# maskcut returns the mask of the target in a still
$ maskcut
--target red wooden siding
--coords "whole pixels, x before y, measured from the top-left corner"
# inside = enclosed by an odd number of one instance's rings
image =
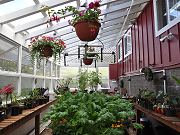
[[[115,64],[109,64],[109,79],[112,80],[117,80],[118,76],[118,70],[117,63]]]
[[[154,29],[155,27],[154,20],[153,5],[152,0],[149,4],[143,11],[137,19],[135,23],[131,28],[132,40],[132,53],[129,57],[123,58],[123,59],[118,65],[118,76],[120,76],[124,74],[128,74],[130,72],[134,72],[139,71],[140,68],[144,67],[153,66],[153,68],[167,68],[165,69],[170,68],[174,66],[175,65],[180,65],[180,24],[175,25],[175,26],[168,30],[158,37],[155,37],[155,33]],[[172,39],[174,40],[165,40],[164,42],[160,42],[160,38],[167,35],[167,34],[171,32],[174,36],[175,34],[175,38]]]

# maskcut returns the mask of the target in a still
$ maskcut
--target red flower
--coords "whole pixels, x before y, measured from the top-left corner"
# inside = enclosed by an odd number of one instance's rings
[[[11,94],[14,90],[15,89],[13,85],[11,84],[9,84],[5,86],[0,90],[0,94]]]
[[[93,9],[95,5],[94,4],[92,1],[89,5],[89,8],[92,9]]]
[[[94,7],[97,7],[95,8],[100,7],[100,3],[99,2],[95,2],[94,5]]]

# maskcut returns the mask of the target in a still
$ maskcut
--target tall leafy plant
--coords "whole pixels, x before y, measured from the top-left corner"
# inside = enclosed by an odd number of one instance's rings
[[[78,76],[78,79],[79,89],[83,91],[88,87],[89,77],[88,71],[83,71],[85,72],[80,72]]]
[[[71,94],[70,92],[66,92],[62,97],[59,97],[57,102],[51,109],[48,113],[45,118],[46,121],[51,120],[51,124],[50,126],[53,130],[53,134],[58,135],[62,134],[63,135],[118,135],[123,135],[124,133],[124,129],[129,126],[131,126],[131,122],[128,122],[130,117],[134,116],[135,113],[132,109],[132,105],[129,101],[122,99],[118,96],[112,96],[106,95],[102,93],[95,92],[91,94],[80,92],[79,92],[75,95]],[[121,124],[115,128],[114,123],[120,122],[121,120]]]

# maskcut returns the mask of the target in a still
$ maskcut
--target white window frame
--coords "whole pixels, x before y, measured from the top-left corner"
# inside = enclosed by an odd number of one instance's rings
[[[132,40],[131,29],[129,29],[124,36],[124,42],[123,40],[124,44],[123,42],[124,48],[123,52],[124,50],[124,58],[128,57],[131,53],[132,55]],[[130,45],[131,49],[129,51],[127,50],[128,51],[126,55],[125,53],[125,49],[126,47],[124,46],[128,46],[128,43]],[[125,37],[126,39],[129,35],[130,39],[130,43],[127,42],[127,44],[125,44]]]
[[[122,54],[119,53],[122,53],[122,40],[121,40],[118,45],[118,62],[120,62],[122,60],[122,57],[123,57]],[[121,48],[121,49],[120,49]],[[121,57],[120,57],[121,56]]]
[[[167,14],[168,16],[167,21],[167,25],[162,28],[159,30],[158,31],[158,26],[157,11],[157,7],[156,9],[157,6],[156,1],[158,0],[153,0],[153,4],[154,8],[153,7],[154,11],[154,15],[155,27],[155,36],[157,37],[169,29],[175,25],[180,22],[180,16],[171,21],[170,22],[169,13],[169,7],[168,9],[169,5],[169,1],[167,0],[166,0],[167,2],[167,8],[166,6],[167,10]]]

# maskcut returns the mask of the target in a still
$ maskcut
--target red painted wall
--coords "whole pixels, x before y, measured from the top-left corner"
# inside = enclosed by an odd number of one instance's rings
[[[155,27],[154,20],[153,5],[152,0],[137,19],[136,23],[131,27],[132,37],[132,54],[127,58],[122,60],[118,65],[118,76],[122,76],[121,75],[139,71],[139,69],[143,67],[147,67],[151,66],[156,69],[160,69],[167,68],[165,69],[171,68],[175,66],[180,68],[180,42],[179,38],[180,32],[180,24],[178,24],[174,26],[170,29],[168,30],[158,37],[155,37],[155,33],[154,28]],[[164,42],[160,42],[160,38],[162,35],[162,37],[166,35],[170,32],[174,34],[175,38],[172,40],[165,40]]]
[[[115,64],[109,64],[109,79],[112,80],[117,80],[118,76],[118,70],[117,63]]]

